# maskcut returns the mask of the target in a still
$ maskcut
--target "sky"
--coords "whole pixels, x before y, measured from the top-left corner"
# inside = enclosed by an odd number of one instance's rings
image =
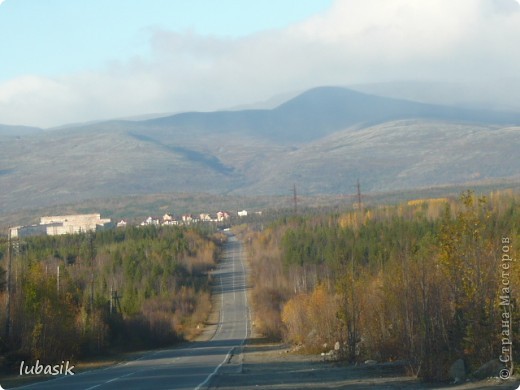
[[[417,81],[496,85],[495,95],[516,96],[520,88],[520,4],[515,0],[266,0],[147,0],[0,0],[0,124],[37,126],[46,128],[70,123],[117,118],[150,113],[215,110],[263,101],[277,95],[324,85],[349,85],[403,81]]]

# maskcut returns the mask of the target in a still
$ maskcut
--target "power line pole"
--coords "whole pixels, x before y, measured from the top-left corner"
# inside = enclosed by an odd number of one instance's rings
[[[109,313],[112,314],[113,312],[114,298],[114,294],[113,285],[111,285],[110,292],[110,308]]]
[[[94,266],[96,253],[95,252],[94,239],[94,235],[92,231],[89,231],[87,234],[88,241],[89,255],[89,259],[91,272],[90,295],[90,308],[92,314],[94,310]]]
[[[120,301],[121,296],[119,296],[117,290],[114,290],[112,284],[110,291],[110,314],[112,315],[114,311],[121,313],[122,312],[121,308]]]
[[[60,292],[60,267],[58,264],[57,269],[57,296],[59,296]]]
[[[298,203],[297,196],[296,184],[293,184],[293,198],[294,210],[294,214],[296,215],[298,211],[298,208],[297,201]]]
[[[93,313],[94,307],[94,277],[93,273],[91,277],[90,290],[90,307],[91,313]]]
[[[357,179],[357,201],[358,209],[361,210],[362,210],[362,200],[361,189],[359,179]]]
[[[8,228],[7,249],[7,264],[6,287],[6,309],[5,330],[5,334],[6,340],[10,335],[10,315],[11,293],[11,270],[12,260],[11,237],[11,227]]]

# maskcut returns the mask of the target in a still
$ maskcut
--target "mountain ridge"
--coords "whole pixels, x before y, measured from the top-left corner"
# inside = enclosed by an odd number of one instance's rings
[[[236,111],[197,112],[183,113],[145,121],[146,124],[190,130],[210,128],[218,132],[244,131],[252,134],[282,140],[288,143],[311,141],[343,129],[361,124],[365,126],[394,120],[418,118],[447,120],[494,124],[520,124],[520,113],[485,110],[477,110],[414,102],[402,99],[381,97],[341,87],[316,87],[293,98],[272,109],[263,109]]]
[[[339,87],[320,87],[305,92],[272,109],[187,113],[140,121],[113,120],[48,131],[33,130],[16,137],[6,136],[0,137],[0,202],[2,210],[14,210],[26,207],[69,203],[103,197],[175,192],[202,192],[218,194],[285,194],[294,182],[306,194],[333,194],[350,193],[357,178],[363,179],[364,191],[386,191],[494,180],[520,180],[520,162],[513,158],[520,141],[520,114],[482,110],[478,111],[391,99],[364,94]]]

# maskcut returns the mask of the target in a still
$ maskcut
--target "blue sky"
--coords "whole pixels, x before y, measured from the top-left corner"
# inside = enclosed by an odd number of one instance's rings
[[[31,125],[46,128],[76,122],[126,117],[140,114],[214,110],[262,102],[280,94],[291,93],[322,85],[351,85],[400,82],[458,83],[479,87],[480,93],[470,95],[457,86],[461,101],[500,98],[502,104],[520,107],[520,50],[520,4],[515,0],[232,0],[0,0],[0,124]]]
[[[182,32],[191,32],[202,35],[237,38],[265,30],[283,28],[328,8],[332,0],[282,0],[260,1],[228,0],[88,0],[5,0],[0,9],[0,52],[4,53],[0,73],[0,81],[26,74],[55,76],[63,73],[98,68],[108,61],[129,59],[133,56],[149,54],[148,40],[153,31],[158,29]]]

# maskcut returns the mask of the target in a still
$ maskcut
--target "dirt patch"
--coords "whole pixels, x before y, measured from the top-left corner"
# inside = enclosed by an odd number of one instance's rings
[[[257,337],[252,339],[244,346],[242,356],[234,357],[228,364],[223,366],[211,384],[211,388],[223,390],[250,389],[276,390],[285,389],[311,389],[315,390],[328,389],[442,389],[467,390],[490,389],[517,389],[520,384],[520,380],[504,382],[498,379],[492,379],[476,382],[468,382],[460,385],[440,384],[423,384],[417,378],[406,376],[406,365],[397,363],[384,363],[369,365],[362,364],[357,366],[349,365],[339,362],[324,361],[324,357],[316,355],[307,355],[291,352],[287,346],[279,343],[273,343]]]

